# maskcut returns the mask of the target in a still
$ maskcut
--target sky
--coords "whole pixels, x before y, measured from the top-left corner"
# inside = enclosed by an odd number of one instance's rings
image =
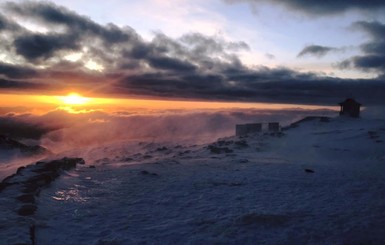
[[[144,99],[178,101],[251,102],[326,105],[333,105],[348,97],[353,97],[366,105],[372,104],[385,105],[385,2],[377,0],[339,0],[329,1],[307,0],[173,0],[129,0],[92,1],[80,0],[29,1],[15,0],[0,2],[0,104],[21,102],[20,98],[11,100],[11,96],[59,96],[74,92],[90,97],[130,99]]]

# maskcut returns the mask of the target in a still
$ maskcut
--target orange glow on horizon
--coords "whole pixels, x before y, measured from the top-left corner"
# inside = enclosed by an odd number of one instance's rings
[[[139,99],[117,98],[86,97],[74,92],[65,96],[53,95],[35,95],[13,94],[0,94],[0,107],[28,107],[32,108],[36,111],[43,111],[47,112],[51,110],[67,108],[66,110],[71,113],[80,112],[86,112],[98,110],[102,110],[108,112],[139,109],[162,110],[189,110],[236,109],[247,109],[276,110],[300,108],[303,109],[329,109],[336,110],[335,106],[304,105],[294,104],[260,103],[223,102],[195,101],[159,100],[161,99]]]

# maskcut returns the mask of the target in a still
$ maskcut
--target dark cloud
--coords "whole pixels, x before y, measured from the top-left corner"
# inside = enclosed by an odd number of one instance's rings
[[[224,0],[225,2],[230,3],[248,2],[257,6],[258,3],[266,2],[271,3],[282,5],[296,11],[301,11],[313,15],[336,14],[349,10],[374,11],[380,11],[385,9],[385,2],[381,0],[368,0],[364,1],[358,0],[330,0],[326,1],[312,0]]]
[[[0,77],[0,89],[32,89],[36,90],[41,89],[46,89],[46,86],[43,84],[29,82],[23,81],[12,80],[2,79]]]
[[[94,35],[100,37],[109,44],[114,43],[124,42],[137,37],[136,33],[130,28],[123,30],[115,25],[109,24],[106,26],[102,26],[94,22],[87,17],[78,15],[78,14],[63,7],[58,6],[52,3],[42,2],[34,2],[29,1],[18,4],[10,2],[7,3],[7,9],[24,17],[33,18],[43,21],[44,24],[49,25],[65,25],[72,34],[85,35]]]
[[[47,128],[41,125],[31,122],[23,120],[24,119],[19,116],[15,116],[7,115],[9,116],[4,116],[0,117],[0,135],[5,135],[14,138],[21,138],[38,139],[44,135],[45,134],[55,129],[51,128]]]
[[[372,22],[361,21],[353,24],[353,27],[357,29],[365,32],[370,35],[371,39],[369,42],[365,43],[360,46],[363,55],[355,56],[345,60],[340,63],[340,67],[345,68],[355,68],[360,69],[366,71],[375,71],[379,74],[383,76],[385,75],[385,24],[376,21]]]
[[[1,76],[1,75],[8,78],[32,78],[36,76],[38,74],[37,73],[34,69],[21,66],[13,65],[0,62],[0,78]]]
[[[385,103],[385,97],[382,95],[385,90],[385,81],[380,79],[341,79],[330,77],[321,77],[316,74],[310,73],[305,74],[296,72],[288,69],[274,69],[262,68],[258,70],[251,70],[245,69],[214,76],[174,77],[169,77],[168,79],[160,78],[155,74],[151,76],[146,75],[133,77],[129,76],[125,78],[118,83],[121,87],[117,87],[115,92],[121,91],[125,89],[137,95],[166,96],[176,98],[190,98],[211,100],[280,102],[293,103],[318,104],[333,104],[341,98],[350,97],[354,97],[366,104]]]
[[[22,29],[18,24],[12,21],[5,16],[1,14],[0,15],[0,32],[9,31],[17,32],[18,31],[21,29]]]
[[[65,49],[70,50],[77,50],[80,46],[74,42],[74,37],[67,35],[54,34],[48,35],[32,34],[34,35],[28,35],[17,38],[14,42],[14,46],[15,46],[17,54],[21,55],[28,60],[33,61],[40,58],[48,58],[53,56],[56,51]]]
[[[385,41],[385,26],[383,23],[376,21],[371,22],[365,21],[358,21],[360,22],[355,22],[353,25],[353,27],[361,30],[366,32],[371,35],[373,39]]]
[[[302,57],[307,55],[312,56],[320,57],[324,56],[328,53],[332,51],[336,50],[336,48],[324,46],[316,45],[309,45],[304,48],[298,53],[297,57]]]
[[[183,61],[175,58],[163,57],[150,57],[148,60],[150,65],[155,68],[163,69],[168,70],[174,70],[183,72],[188,71],[193,71],[197,68],[194,65],[187,61]]]
[[[9,25],[8,21],[4,16],[0,15],[0,30],[7,29]]]
[[[359,56],[355,56],[351,58],[340,63],[340,67],[343,68],[349,68],[353,67],[368,71],[373,70],[373,69],[379,71],[384,72],[385,70],[385,56],[383,55],[367,54],[369,55]]]
[[[355,97],[363,103],[385,103],[384,96],[378,91],[384,91],[385,81],[380,78],[369,80],[331,78],[313,73],[301,73],[286,68],[246,67],[240,60],[237,52],[249,50],[249,46],[243,42],[228,41],[218,37],[208,36],[197,33],[190,33],[176,39],[171,38],[164,34],[158,32],[151,41],[144,41],[131,27],[119,27],[112,24],[100,25],[87,18],[69,10],[50,3],[26,1],[20,4],[12,3],[6,4],[8,12],[15,13],[30,21],[36,21],[48,31],[35,32],[23,28],[14,33],[7,28],[8,37],[0,46],[0,50],[9,53],[8,57],[16,57],[13,65],[0,62],[0,89],[32,89],[59,90],[69,87],[83,91],[91,90],[95,93],[125,96],[150,97],[173,99],[244,101],[256,101],[320,104],[333,104],[345,97]],[[373,40],[361,49],[369,55],[382,48],[382,23],[360,22],[355,27],[367,31]],[[345,62],[346,66],[353,66],[371,68],[379,70],[383,69],[381,57],[365,57],[367,60],[355,58]],[[312,45],[302,50],[303,55],[324,55],[334,48]],[[91,60],[104,68],[97,71],[91,71],[84,66]],[[64,57],[70,54],[80,54],[81,58],[75,61],[67,61]],[[0,18],[1,23],[10,23],[4,18]]]
[[[238,51],[241,50],[248,50],[251,48],[244,42],[227,42],[221,39],[214,39],[203,35],[199,33],[192,33],[182,36],[180,39],[182,42],[188,44],[192,52],[199,55],[204,55],[216,53],[222,53],[226,50]]]
[[[385,54],[385,42],[375,41],[361,45],[361,48],[363,52],[371,54]]]

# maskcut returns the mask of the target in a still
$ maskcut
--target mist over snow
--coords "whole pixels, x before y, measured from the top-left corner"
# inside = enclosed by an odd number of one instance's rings
[[[332,115],[337,112],[326,110],[306,110],[297,108],[282,110],[254,109],[235,109],[211,110],[144,110],[121,111],[109,113],[100,111],[95,111],[73,114],[63,110],[55,110],[42,115],[22,114],[9,114],[0,117],[1,126],[0,133],[5,133],[14,137],[35,139],[40,144],[56,153],[73,148],[88,146],[94,146],[122,140],[142,140],[155,142],[166,141],[174,142],[183,141],[189,141],[193,143],[205,143],[213,141],[220,137],[231,136],[235,134],[235,124],[258,122],[279,122],[284,126],[305,116],[314,114],[324,116]]]

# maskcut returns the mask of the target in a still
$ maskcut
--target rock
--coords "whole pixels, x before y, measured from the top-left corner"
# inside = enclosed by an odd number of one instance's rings
[[[18,214],[21,216],[29,216],[34,214],[37,209],[37,206],[33,204],[25,204],[27,205],[23,205],[18,211]]]
[[[18,196],[16,199],[24,203],[33,203],[35,202],[35,198],[34,195],[30,194],[25,194]]]
[[[157,151],[164,151],[168,150],[168,148],[163,146],[164,147],[160,147],[155,150]]]
[[[139,173],[143,175],[158,176],[158,174],[156,173],[151,173],[145,170],[143,170]]]
[[[64,159],[55,160],[48,162],[44,162],[40,161],[33,165],[29,165],[25,167],[20,167],[15,174],[13,174],[5,178],[0,184],[0,192],[1,192],[10,185],[23,184],[24,189],[20,190],[24,193],[29,193],[38,194],[41,187],[46,186],[56,179],[60,174],[60,170],[70,170],[71,168],[75,168],[77,164],[85,164],[85,161],[81,158],[62,158]],[[33,174],[32,177],[27,177],[31,175],[29,174]]]
[[[233,141],[219,140],[218,139],[217,143],[219,146],[228,145],[234,144],[233,143]]]
[[[32,243],[32,245],[35,245],[36,243],[36,227],[35,225],[31,225],[29,229],[30,238]]]
[[[20,174],[22,171],[23,170],[26,168],[23,166],[21,167],[19,167],[16,172],[16,174]]]
[[[66,158],[65,156],[65,158],[58,160],[54,160],[49,162],[43,163],[39,163],[39,170],[35,170],[37,171],[42,172],[46,171],[49,172],[56,172],[59,170],[69,170],[76,167],[77,164],[85,164],[85,161],[81,158]]]
[[[38,184],[31,182],[33,183],[26,183],[25,182],[24,187],[21,191],[21,192],[26,193],[31,193],[38,194],[40,191],[40,187],[42,186],[36,185]]]
[[[2,183],[9,183],[10,185],[12,178],[15,178],[13,177],[17,176],[17,174],[13,174],[3,179]]]
[[[140,173],[143,175],[148,175],[150,173],[148,171],[144,170],[143,169]]]
[[[0,192],[2,192],[5,188],[14,184],[15,183],[11,183],[1,182],[0,185]]]
[[[25,182],[28,183],[33,183],[39,186],[43,186],[48,184],[52,182],[58,175],[55,171],[54,173],[46,173],[37,175],[30,178]]]
[[[311,169],[305,169],[303,170],[307,173],[314,173],[315,171]]]
[[[208,148],[209,149],[211,153],[217,154],[226,153],[232,153],[233,151],[233,150],[227,147],[220,147],[213,145],[209,145]]]
[[[245,148],[249,146],[246,140],[241,140],[239,141],[235,141],[234,144],[239,147]]]
[[[12,150],[15,149],[19,150],[22,154],[26,156],[37,155],[47,154],[50,153],[47,149],[41,146],[37,145],[32,146],[26,145],[8,137],[1,135],[0,136],[0,149]]]

